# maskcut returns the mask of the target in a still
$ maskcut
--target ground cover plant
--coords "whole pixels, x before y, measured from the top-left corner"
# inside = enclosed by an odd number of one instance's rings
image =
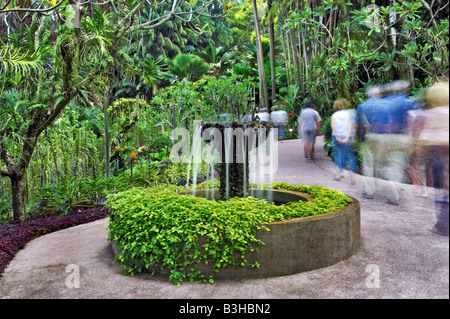
[[[352,200],[341,192],[320,186],[297,186],[284,183],[274,183],[261,187],[304,192],[313,195],[315,200],[308,202],[294,202],[278,206],[252,197],[242,198],[233,198],[228,201],[214,201],[185,194],[185,188],[176,186],[148,188],[135,188],[111,195],[106,203],[111,215],[108,238],[120,251],[115,260],[119,261],[127,276],[149,270],[152,275],[162,271],[169,272],[169,279],[176,285],[183,281],[215,282],[213,276],[204,274],[200,269],[203,264],[209,265],[215,273],[228,265],[247,266],[245,254],[249,251],[257,251],[259,245],[264,244],[255,237],[257,229],[267,229],[265,223],[320,214],[336,210],[348,204]],[[259,267],[257,261],[251,267]]]

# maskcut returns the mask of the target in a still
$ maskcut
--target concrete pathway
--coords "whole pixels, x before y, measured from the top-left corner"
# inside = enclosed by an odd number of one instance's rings
[[[258,299],[341,298],[349,299],[370,298],[415,298],[434,299],[449,298],[449,237],[438,235],[430,231],[436,221],[436,215],[434,197],[431,188],[429,198],[412,197],[409,185],[403,185],[401,203],[398,207],[387,204],[382,181],[378,181],[379,191],[373,200],[361,198],[363,176],[357,176],[356,186],[351,185],[348,176],[339,182],[333,181],[334,167],[322,148],[323,140],[318,137],[315,162],[307,163],[303,156],[301,140],[292,140],[279,142],[279,167],[273,179],[294,184],[317,184],[340,190],[358,199],[361,205],[361,222],[362,244],[360,250],[348,260],[326,268],[284,277],[239,281],[217,281],[213,284],[184,283],[177,287],[164,278],[151,277],[145,274],[132,277],[124,276],[118,264],[112,263],[113,257],[107,238],[108,219],[98,221],[45,235],[31,241],[11,262],[0,281],[0,298],[149,298],[178,299]],[[266,182],[270,175],[262,173],[252,175],[255,182]]]

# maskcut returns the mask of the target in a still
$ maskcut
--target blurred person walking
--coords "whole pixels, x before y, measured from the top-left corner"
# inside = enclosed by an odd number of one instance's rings
[[[317,133],[320,128],[319,116],[315,111],[311,103],[307,102],[304,109],[300,113],[298,124],[298,131],[301,132],[301,138],[304,145],[305,157],[311,162],[313,158],[313,149]]]
[[[432,182],[435,189],[437,221],[432,231],[441,235],[448,236],[449,232],[449,82],[439,82],[427,89],[426,97],[427,107],[426,105],[424,125],[419,137],[419,142],[428,150],[433,181]]]
[[[408,152],[409,158],[409,173],[413,187],[413,191],[416,196],[428,197],[426,166],[427,160],[427,150],[418,140],[424,125],[425,119],[425,111],[422,104],[418,109],[411,110],[407,112],[407,124],[405,133],[409,138],[409,148]]]
[[[360,126],[365,124],[366,132],[361,150],[363,158],[364,188],[363,198],[372,199],[376,190],[375,179],[372,177],[380,177],[388,181],[387,186],[387,203],[394,205],[399,205],[399,184],[403,182],[405,169],[407,165],[406,152],[408,145],[408,137],[404,134],[406,126],[406,118],[407,112],[417,107],[417,102],[411,99],[408,95],[409,83],[405,81],[394,81],[383,86],[382,92],[387,95],[380,98],[380,90],[374,90],[368,91],[372,96],[365,102],[358,106],[356,118],[357,130],[360,131]]]
[[[351,185],[355,184],[354,174],[356,171],[356,156],[353,144],[354,140],[354,133],[355,127],[354,123],[355,119],[355,110],[348,109],[350,103],[345,99],[340,99],[334,102],[333,109],[334,113],[331,118],[332,137],[333,157],[336,167],[337,172],[336,173],[335,181],[340,181],[340,179],[344,177],[344,168],[346,168],[350,171],[351,181]]]
[[[363,174],[366,178],[363,179],[364,185],[364,190],[362,196],[365,198],[372,199],[375,191],[375,183],[374,179],[375,175],[377,161],[375,155],[378,154],[376,147],[378,145],[368,137],[376,133],[381,133],[381,131],[375,124],[377,109],[380,107],[382,98],[382,87],[377,85],[367,88],[366,93],[368,99],[359,105],[358,106],[356,112],[355,124],[356,128],[356,138],[361,142],[360,151],[362,158],[362,168]]]
[[[318,118],[318,126],[317,124],[315,125],[316,129],[316,136],[313,140],[313,145],[312,150],[311,157],[314,158],[315,150],[316,137],[319,135],[322,125],[323,118],[322,120],[322,118],[317,110],[313,108],[314,112],[317,114]]]

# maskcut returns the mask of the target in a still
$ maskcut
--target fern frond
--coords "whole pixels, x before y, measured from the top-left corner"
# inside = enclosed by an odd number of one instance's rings
[[[43,68],[43,61],[39,51],[31,52],[28,50],[22,50],[22,49],[9,44],[3,44],[2,42],[2,46],[0,49],[0,73],[9,74],[20,74],[23,76],[33,72],[40,72]]]

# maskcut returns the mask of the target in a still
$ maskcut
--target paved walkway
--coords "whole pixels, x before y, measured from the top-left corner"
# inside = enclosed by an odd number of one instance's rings
[[[6,270],[0,282],[0,298],[134,298],[195,299],[240,298],[253,299],[266,298],[270,299],[301,298],[445,298],[449,298],[449,237],[441,236],[430,231],[436,221],[435,205],[432,189],[429,198],[421,198],[410,196],[410,185],[404,185],[401,204],[397,207],[387,204],[382,181],[378,181],[380,190],[372,201],[362,198],[362,176],[357,176],[357,185],[351,186],[348,176],[339,182],[333,181],[334,167],[322,148],[323,142],[319,137],[315,163],[307,163],[303,156],[301,140],[292,140],[279,143],[279,168],[274,179],[295,184],[318,184],[339,190],[358,199],[361,205],[361,222],[362,244],[360,250],[349,259],[332,266],[317,270],[284,277],[239,281],[217,281],[213,284],[185,283],[178,287],[171,284],[167,279],[151,277],[145,274],[134,277],[123,276],[118,264],[112,264],[113,256],[107,240],[107,219],[52,233],[35,239],[19,252]],[[79,288],[73,287],[75,271],[79,270]],[[253,180],[260,183],[269,175],[256,175]]]

